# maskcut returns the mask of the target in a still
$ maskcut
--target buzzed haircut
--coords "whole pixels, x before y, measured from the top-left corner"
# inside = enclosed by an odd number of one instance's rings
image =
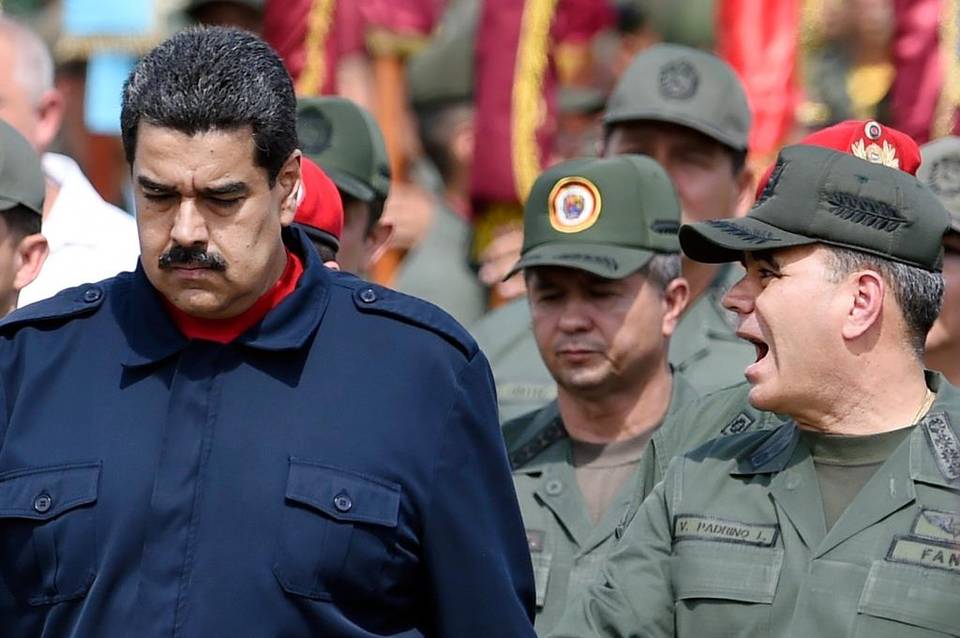
[[[17,205],[12,208],[2,211],[0,211],[0,215],[7,227],[8,232],[18,241],[30,235],[41,233],[41,216],[35,212],[21,205]]]
[[[52,57],[46,45],[39,35],[26,26],[8,17],[0,15],[0,38],[8,43],[14,52],[15,63],[14,74],[21,87],[29,93],[30,102],[36,106],[45,92],[51,90],[54,85],[54,66]]]
[[[267,170],[269,183],[272,188],[283,165],[298,145],[296,129],[296,100],[292,81],[277,53],[261,39],[241,29],[217,27],[203,27],[184,30],[162,43],[142,58],[124,84],[122,96],[121,133],[126,159],[132,165],[136,148],[138,127],[141,122],[173,129],[188,135],[218,130],[230,131],[249,126],[253,131],[256,163]]]

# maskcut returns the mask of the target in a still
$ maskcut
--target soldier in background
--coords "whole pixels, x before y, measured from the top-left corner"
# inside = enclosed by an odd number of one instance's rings
[[[951,216],[951,225],[943,240],[943,274],[945,286],[943,308],[927,338],[925,360],[927,367],[941,372],[952,384],[960,384],[960,137],[950,136],[929,143],[921,147],[923,161],[917,173],[918,178],[934,192],[947,209]]]
[[[46,238],[40,233],[45,191],[45,181],[39,158],[26,140],[14,128],[0,120],[0,318],[16,308],[20,291],[36,278],[47,256],[48,248]]]
[[[384,205],[390,189],[391,175],[383,136],[378,125],[371,114],[351,101],[338,97],[300,98],[297,109],[297,129],[304,155],[316,162],[337,186],[343,203],[344,223],[337,260],[342,270],[363,277],[383,252],[393,228],[381,219]]]
[[[605,131],[602,156],[629,153],[648,154],[666,169],[678,191],[684,222],[733,217],[744,212],[752,199],[752,176],[745,163],[751,117],[743,87],[729,66],[718,57],[686,47],[662,44],[641,52],[622,76],[608,102],[604,119]],[[738,264],[697,264],[685,258],[682,269],[690,285],[690,302],[671,341],[670,361],[703,394],[741,381],[743,367],[753,359],[751,349],[734,335],[731,314],[720,305],[723,292],[740,274]],[[497,384],[502,418],[507,419],[544,404],[557,392],[549,374],[539,360],[529,327],[529,312],[522,299],[499,309],[477,324],[472,331],[491,362]]]

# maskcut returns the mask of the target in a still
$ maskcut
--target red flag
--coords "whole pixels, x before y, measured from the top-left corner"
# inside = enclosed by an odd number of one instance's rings
[[[895,28],[892,47],[892,59],[896,72],[891,91],[892,125],[911,136],[919,143],[929,140],[931,128],[943,84],[943,63],[939,48],[939,25],[941,5],[940,0],[894,0]]]
[[[343,57],[363,51],[364,43],[364,25],[358,3],[352,0],[267,0],[264,12],[263,38],[279,53],[296,85],[298,94],[305,96],[336,93],[336,65]]]
[[[796,80],[796,64],[801,13],[800,0],[779,0],[773,3],[766,0],[721,0],[718,7],[717,42],[718,54],[730,63],[743,81],[754,118],[749,144],[751,152],[762,156],[776,152],[793,128],[795,108],[799,102],[800,92]]]

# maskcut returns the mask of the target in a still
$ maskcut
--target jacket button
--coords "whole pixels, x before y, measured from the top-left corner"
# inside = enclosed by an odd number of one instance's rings
[[[559,494],[563,491],[563,483],[559,480],[554,479],[547,482],[545,486],[545,490],[548,495],[555,496]]]
[[[44,492],[37,496],[34,501],[33,506],[35,511],[42,514],[45,513],[51,509],[53,502],[52,497],[48,494]]]
[[[333,503],[336,509],[341,512],[347,512],[352,509],[353,504],[351,498],[345,493],[341,493],[334,497]]]
[[[377,300],[377,296],[375,291],[371,288],[366,288],[359,293],[359,299],[365,303],[372,303]]]
[[[83,294],[83,301],[90,303],[94,303],[100,300],[102,296],[102,291],[98,288],[88,288]]]

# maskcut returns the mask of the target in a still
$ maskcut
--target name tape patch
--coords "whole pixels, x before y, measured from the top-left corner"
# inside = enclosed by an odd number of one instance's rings
[[[679,542],[685,540],[703,540],[744,544],[768,547],[775,545],[779,532],[777,524],[765,524],[749,523],[692,515],[677,515],[674,519],[674,542]]]
[[[887,561],[903,563],[944,570],[960,574],[960,544],[954,543],[942,543],[909,536],[896,536],[893,541],[887,555]]]
[[[960,514],[945,512],[934,510],[922,509],[914,522],[912,530],[913,535],[931,539],[940,540],[955,543],[960,543]]]

